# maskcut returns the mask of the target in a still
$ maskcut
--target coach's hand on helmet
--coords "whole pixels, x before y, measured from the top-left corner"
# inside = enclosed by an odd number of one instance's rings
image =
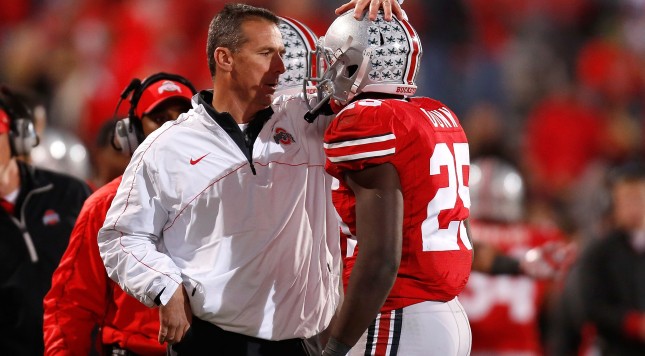
[[[189,303],[187,294],[183,285],[180,285],[166,304],[159,307],[159,312],[160,328],[158,338],[159,343],[162,344],[165,342],[172,344],[180,342],[188,330],[192,321],[192,311]]]
[[[344,13],[354,7],[354,17],[357,19],[361,19],[368,5],[369,5],[369,20],[376,20],[378,11],[381,7],[384,12],[384,17],[386,21],[392,21],[392,13],[400,19],[405,18],[398,0],[352,0],[341,6],[335,10],[335,14],[339,15]]]

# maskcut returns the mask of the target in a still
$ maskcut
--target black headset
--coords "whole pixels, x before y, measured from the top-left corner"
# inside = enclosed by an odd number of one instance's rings
[[[6,86],[2,85],[0,89],[1,96],[0,101],[0,109],[4,110],[9,118],[9,138],[11,153],[12,157],[19,156],[28,156],[31,152],[32,148],[39,144],[39,139],[34,126],[34,121],[33,110]]]
[[[139,145],[144,139],[144,135],[142,125],[141,118],[136,115],[136,108],[143,93],[150,85],[163,80],[169,80],[181,83],[189,88],[194,96],[197,92],[193,85],[185,78],[179,75],[162,72],[151,75],[142,81],[135,77],[122,92],[119,101],[115,110],[115,116],[122,101],[126,99],[130,96],[130,106],[127,117],[119,120],[116,122],[113,134],[112,144],[115,149],[129,156],[131,156]]]

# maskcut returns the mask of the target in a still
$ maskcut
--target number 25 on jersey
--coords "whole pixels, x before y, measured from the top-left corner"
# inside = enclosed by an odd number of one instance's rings
[[[468,188],[464,183],[463,167],[469,165],[469,149],[467,143],[453,143],[454,157],[447,143],[437,143],[430,159],[430,175],[441,175],[441,167],[446,167],[448,175],[448,186],[439,188],[436,194],[427,207],[427,216],[422,225],[423,251],[450,251],[459,250],[458,237],[467,249],[472,249],[463,221],[457,220],[449,222],[447,228],[440,228],[439,215],[442,210],[456,209],[457,197],[461,199],[465,208],[470,208],[470,198]]]

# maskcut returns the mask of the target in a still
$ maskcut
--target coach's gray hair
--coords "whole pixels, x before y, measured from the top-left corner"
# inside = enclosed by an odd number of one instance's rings
[[[215,49],[219,47],[224,47],[228,48],[233,52],[237,52],[239,49],[247,40],[242,32],[241,27],[244,21],[251,17],[257,17],[265,19],[277,25],[279,24],[279,18],[273,13],[266,9],[238,3],[239,4],[226,4],[222,10],[213,18],[210,24],[208,34],[207,47],[208,64],[212,79],[215,77],[216,67],[214,56]]]

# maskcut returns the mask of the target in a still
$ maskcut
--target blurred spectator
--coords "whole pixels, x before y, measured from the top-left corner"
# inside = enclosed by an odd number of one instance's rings
[[[602,140],[603,134],[603,123],[599,113],[582,101],[576,88],[560,88],[536,104],[529,116],[525,129],[525,144],[523,148],[523,160],[530,193],[542,199],[553,200],[559,199],[564,200],[568,199],[568,190],[581,175],[590,163],[601,156],[602,152],[606,148]]]
[[[579,274],[580,286],[578,293],[583,296],[580,300],[585,317],[596,327],[598,334],[598,345],[603,355],[645,355],[645,166],[642,161],[628,163],[612,171],[609,178],[611,187],[613,228],[607,235],[591,244],[581,257]]]
[[[464,128],[469,140],[470,156],[472,161],[480,157],[488,157],[492,156],[501,158],[509,162],[514,161],[516,152],[513,151],[513,144],[518,144],[519,137],[513,136],[513,131],[509,129],[502,117],[503,115],[499,107],[489,102],[482,101],[473,105],[467,112],[463,121]]]
[[[43,298],[51,283],[51,277],[67,245],[72,228],[83,203],[90,193],[88,186],[80,180],[66,175],[34,167],[16,159],[17,155],[29,156],[30,150],[37,141],[30,107],[4,87],[0,99],[0,235],[0,304],[0,343],[4,355],[43,355],[42,323]]]

